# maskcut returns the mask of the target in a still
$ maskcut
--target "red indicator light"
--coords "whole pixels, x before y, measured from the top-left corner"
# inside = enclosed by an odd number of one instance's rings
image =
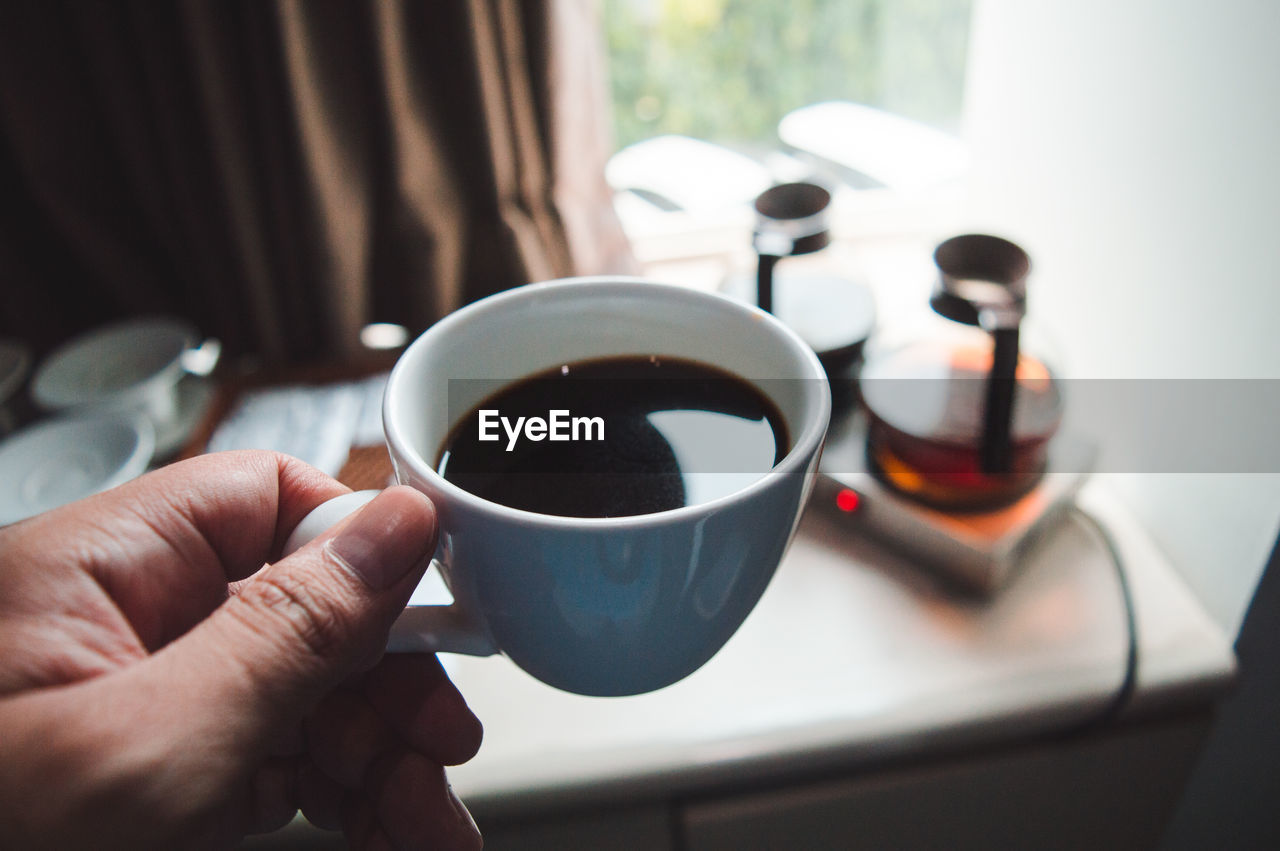
[[[857,510],[860,504],[860,495],[855,491],[848,488],[844,488],[837,492],[835,499],[836,505],[840,510],[847,513],[851,513]]]

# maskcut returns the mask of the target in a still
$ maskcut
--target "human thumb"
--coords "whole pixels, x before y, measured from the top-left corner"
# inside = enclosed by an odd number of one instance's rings
[[[171,685],[182,684],[192,712],[214,711],[222,723],[240,727],[222,732],[247,736],[246,746],[264,742],[305,716],[329,690],[340,683],[386,645],[388,632],[426,569],[436,544],[436,516],[427,497],[406,486],[384,491],[346,520],[287,557],[257,573],[201,624],[151,659],[167,670],[156,671]]]

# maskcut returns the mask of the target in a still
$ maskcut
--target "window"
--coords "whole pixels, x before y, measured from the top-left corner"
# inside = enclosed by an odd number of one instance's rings
[[[835,189],[834,217],[869,203],[884,204],[884,189],[912,191],[954,175],[963,168],[963,150],[956,135],[961,117],[971,0],[604,0],[617,153],[610,162],[609,178],[617,193],[617,208],[646,273],[671,262],[718,258],[719,265],[703,276],[723,275],[749,243],[750,201],[773,182],[812,178]]]
[[[678,134],[764,153],[775,144],[777,123],[790,111],[819,101],[846,100],[875,107],[947,130],[958,130],[963,89],[971,0],[605,0],[605,10],[617,142],[620,148],[661,134]]]

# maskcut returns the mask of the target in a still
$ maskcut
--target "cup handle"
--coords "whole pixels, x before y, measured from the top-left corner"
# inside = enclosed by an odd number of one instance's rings
[[[391,652],[446,652],[477,656],[493,655],[498,651],[474,606],[455,595],[455,601],[447,605],[409,605],[395,621],[389,635],[387,650]],[[286,540],[282,555],[289,555],[373,499],[380,490],[362,490],[335,497],[319,505],[301,520]],[[438,560],[433,560],[432,566],[444,576],[448,576]]]

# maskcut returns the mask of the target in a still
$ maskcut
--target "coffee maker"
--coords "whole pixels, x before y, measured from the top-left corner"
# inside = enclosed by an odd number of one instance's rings
[[[855,381],[858,404],[832,420],[813,498],[815,507],[839,528],[866,535],[980,593],[991,594],[1014,574],[1023,554],[1060,518],[1089,474],[1096,454],[1092,443],[1060,429],[1065,393],[1051,367],[1020,344],[1030,260],[1018,245],[993,235],[965,234],[942,242],[933,255],[938,274],[929,305],[935,318],[924,333],[878,347],[873,339]]]

